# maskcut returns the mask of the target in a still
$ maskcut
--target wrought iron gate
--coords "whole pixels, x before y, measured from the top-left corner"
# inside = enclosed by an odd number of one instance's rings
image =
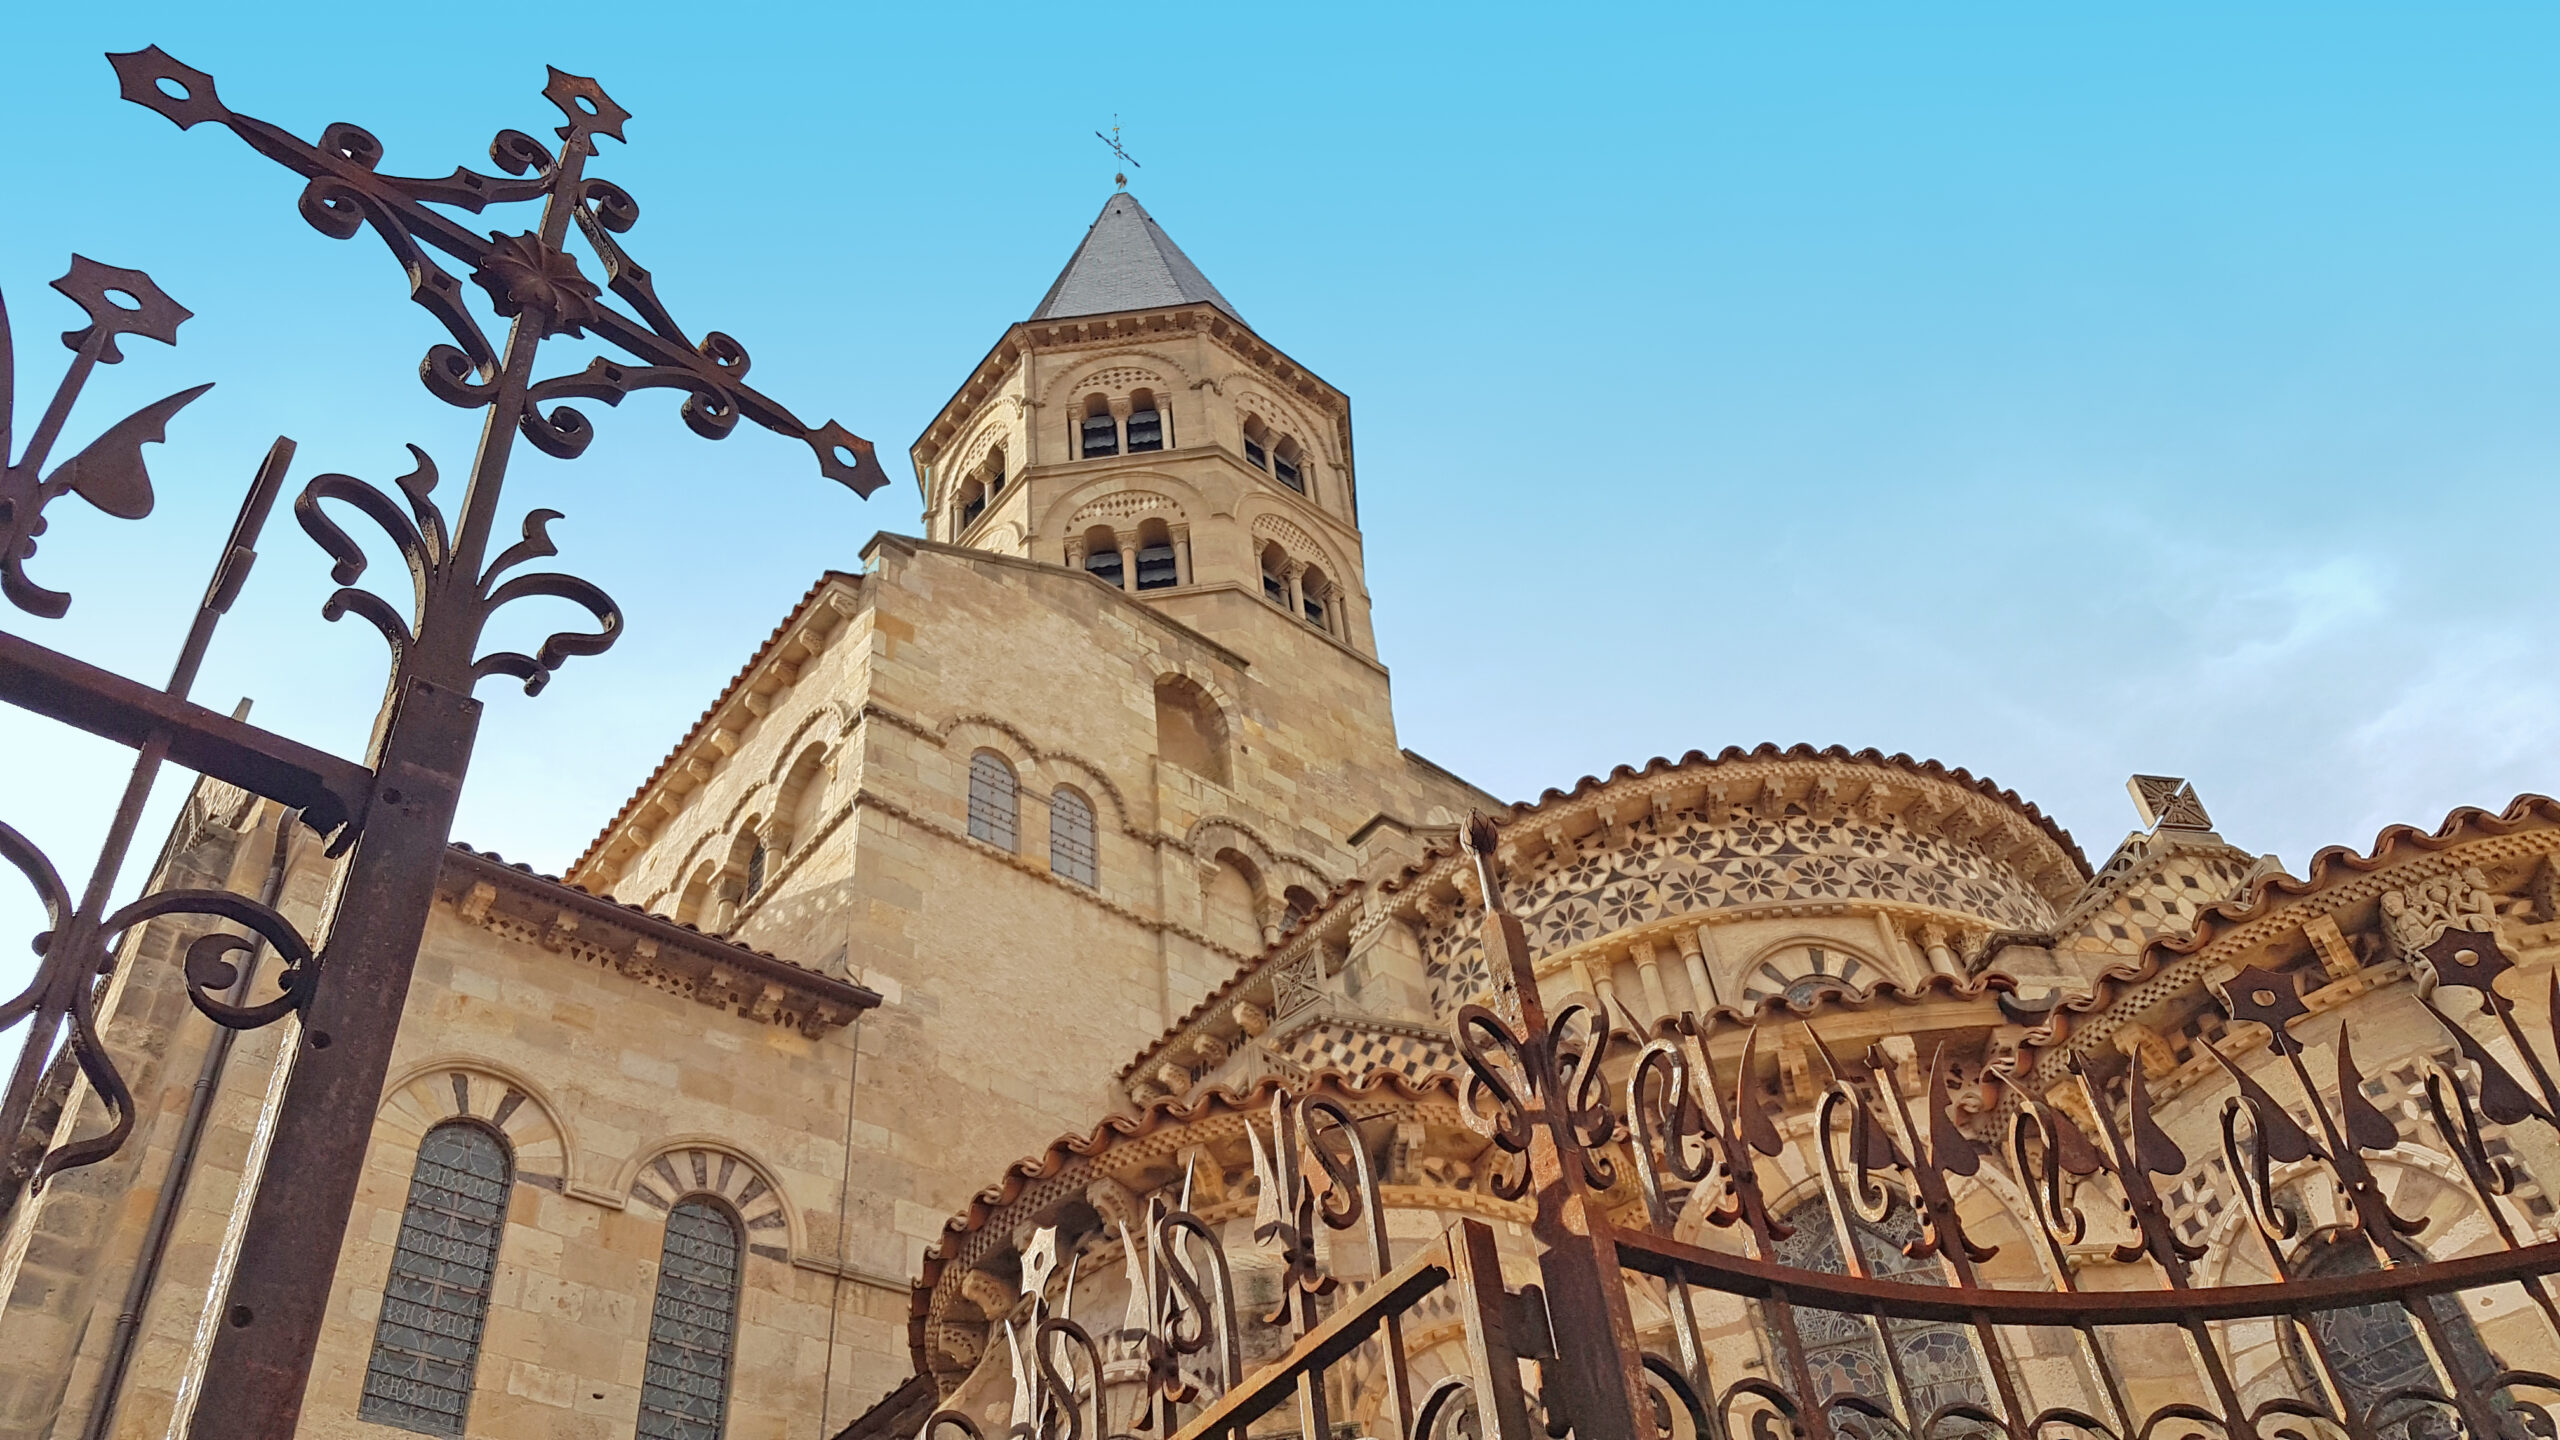
[[[1238,1353],[1238,1289],[1214,1228],[1161,1197],[1131,1234],[1129,1323],[1098,1335],[1049,1301],[1054,1257],[1026,1263],[1029,1329],[1005,1328],[1017,1379],[1010,1434],[1040,1440],[1377,1435],[1381,1440],[1851,1437],[2251,1437],[2256,1440],[2554,1436],[2560,1321],[2544,1278],[2560,1266],[2560,1242],[2531,1242],[2507,1203],[2518,1175],[2483,1135],[2495,1126],[2560,1127],[2560,1088],[2497,981],[2513,966],[2492,934],[2452,928],[2424,951],[2436,989],[2421,999],[2459,1054],[2422,1083],[2436,1145],[2419,1145],[2376,1107],[2343,1033],[2325,1057],[2337,1088],[2324,1091],[2293,1025],[2308,1013],[2287,977],[2243,969],[2225,987],[2230,1018],[2263,1025],[2294,1091],[2282,1099],[2224,1056],[2223,1148],[2274,1283],[2205,1284],[2154,1183],[2189,1170],[2134,1068],[2120,1103],[2083,1086],[2096,1136],[2046,1099],[2009,1085],[1993,1141],[1959,1128],[1943,1051],[1918,1076],[1898,1075],[1883,1049],[1834,1058],[1811,1115],[1782,1128],[1751,1062],[1761,1031],[1715,1036],[1690,1016],[1645,1033],[1578,1002],[1546,1014],[1518,921],[1503,910],[1488,822],[1469,826],[1500,1002],[1456,1017],[1468,1115],[1508,1163],[1492,1192],[1533,1206],[1537,1281],[1506,1286],[1492,1226],[1467,1218],[1412,1255],[1391,1254],[1383,1198],[1349,1108],[1322,1094],[1274,1102],[1268,1158],[1256,1129],[1257,1239],[1280,1256],[1288,1350],[1248,1375]],[[2395,1212],[2366,1157],[2416,1148],[2468,1189],[2496,1235],[2473,1253],[2430,1259],[2410,1239],[2424,1222]],[[1990,1166],[2026,1195],[2050,1288],[1995,1288],[1978,1268],[1996,1252],[1966,1227],[1959,1188]],[[1794,1145],[1816,1150],[1821,1204],[1844,1274],[1788,1262],[1791,1221],[1773,1213],[1763,1167]],[[1717,1374],[1700,1326],[1710,1304],[1745,1308],[1774,1362],[1761,1374]],[[2092,1213],[2119,1208],[2111,1260],[2150,1277],[2144,1288],[2082,1291],[2067,1251],[2090,1241]],[[2465,1315],[2494,1291],[2529,1305],[2524,1361],[2493,1355]],[[2244,1391],[2230,1364],[2234,1336],[2253,1326],[2290,1348],[2291,1381]],[[1318,1229],[1362,1230],[1377,1279],[1353,1293],[1319,1262]],[[2305,1179],[2334,1187],[2344,1219],[2304,1266],[2305,1221],[2284,1196]],[[2531,1082],[2442,1008],[2448,989],[2476,994]],[[2126,1356],[2149,1333],[2149,1386],[2179,1398],[2136,1406]],[[928,1423],[925,1440],[987,1434],[975,1416],[947,1407]],[[1709,1040],[1741,1058],[1733,1084],[1716,1082]],[[1144,1361],[1134,1404],[1125,1360],[1115,1383],[1107,1347]],[[1416,1347],[1406,1331],[1428,1309],[1444,1339]],[[1338,1424],[1357,1388],[1365,1425]]]

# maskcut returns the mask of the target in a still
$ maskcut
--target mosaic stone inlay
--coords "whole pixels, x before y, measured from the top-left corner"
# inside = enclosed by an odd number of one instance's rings
[[[1971,915],[2001,930],[2039,931],[2055,923],[2053,907],[2016,871],[1969,847],[1913,831],[1889,820],[1796,815],[1718,822],[1692,814],[1658,825],[1650,816],[1626,828],[1626,842],[1613,849],[1568,851],[1543,864],[1531,862],[1506,879],[1506,898],[1523,922],[1535,958],[1626,929],[1680,915],[1779,903],[1869,901],[1927,906]],[[1445,1013],[1491,988],[1475,914],[1463,912],[1423,928],[1420,936],[1438,1007]]]

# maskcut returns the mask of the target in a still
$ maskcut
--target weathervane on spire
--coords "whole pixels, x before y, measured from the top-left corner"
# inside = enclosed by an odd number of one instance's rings
[[[1126,166],[1132,169],[1142,167],[1125,149],[1121,141],[1121,127],[1115,113],[1113,126],[1108,136],[1098,130],[1094,132]],[[1118,188],[1125,190],[1129,178],[1125,172],[1115,173],[1115,183]]]

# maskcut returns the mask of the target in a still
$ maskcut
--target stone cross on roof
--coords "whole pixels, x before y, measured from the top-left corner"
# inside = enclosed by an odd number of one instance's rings
[[[2136,774],[2129,779],[2128,788],[2145,827],[2203,831],[2210,831],[2213,824],[2191,785],[2185,778]]]

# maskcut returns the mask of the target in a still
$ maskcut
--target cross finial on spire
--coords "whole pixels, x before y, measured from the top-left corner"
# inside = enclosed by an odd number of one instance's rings
[[[1121,127],[1115,113],[1114,123],[1108,136],[1098,130],[1094,132],[1124,164],[1131,169],[1143,167],[1124,148],[1121,139]],[[1115,186],[1125,190],[1128,180],[1128,175],[1124,172],[1115,173]]]

